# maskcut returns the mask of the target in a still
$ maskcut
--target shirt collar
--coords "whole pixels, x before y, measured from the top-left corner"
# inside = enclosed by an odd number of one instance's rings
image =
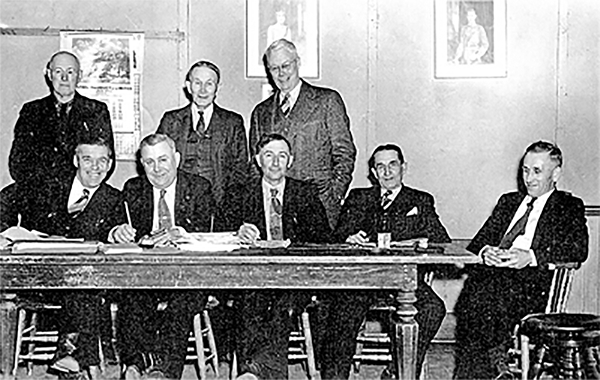
[[[262,180],[262,185],[263,193],[266,196],[270,197],[270,190],[273,189],[277,189],[278,191],[277,198],[282,199],[283,199],[283,194],[285,187],[285,185],[286,181],[285,176],[283,180],[280,184],[274,186],[263,179]]]
[[[212,117],[214,110],[214,103],[212,103],[202,111],[203,113],[203,117],[205,125],[206,126],[208,126]],[[192,102],[191,104],[192,110],[192,114],[194,121],[198,121],[197,120],[199,117],[199,112],[200,110],[196,104]],[[196,122],[193,124],[195,125],[197,123]]]
[[[289,97],[290,107],[293,107],[299,96],[300,90],[302,85],[302,81],[300,80],[296,86],[288,93]],[[280,106],[283,100],[284,96],[283,92],[279,92],[278,103]]]
[[[398,188],[391,190],[390,189],[391,193],[388,197],[390,200],[394,200],[397,197],[403,186],[404,185],[400,185]],[[388,190],[382,187],[380,189],[380,196],[383,197],[384,195]]]

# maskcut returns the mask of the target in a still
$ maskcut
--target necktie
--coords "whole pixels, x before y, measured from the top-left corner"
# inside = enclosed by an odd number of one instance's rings
[[[171,215],[165,199],[166,190],[161,188],[160,192],[160,196],[158,204],[158,208],[159,228],[162,229],[171,229],[172,225]]]
[[[509,249],[516,238],[520,235],[524,234],[528,218],[533,208],[533,204],[536,198],[532,198],[528,205],[525,213],[513,226],[506,234],[502,239],[500,243],[499,248],[504,249]]]
[[[383,194],[383,195],[381,199],[381,206],[384,210],[385,209],[390,205],[392,201],[389,197],[392,193],[392,191],[388,190]]]
[[[90,193],[88,189],[84,189],[83,192],[82,196],[74,203],[68,207],[68,213],[72,215],[71,216],[75,217],[76,216],[83,210],[87,203],[89,199],[89,193]]]
[[[278,191],[277,189],[271,189],[270,216],[270,226],[271,240],[283,240],[282,223],[282,205],[277,197]]]
[[[195,129],[198,134],[204,133],[205,129],[205,124],[203,116],[203,111],[199,111],[198,114],[199,114],[199,118]]]
[[[286,94],[283,99],[280,105],[281,110],[285,117],[286,116],[287,117],[291,108],[290,100],[289,98],[289,94]]]

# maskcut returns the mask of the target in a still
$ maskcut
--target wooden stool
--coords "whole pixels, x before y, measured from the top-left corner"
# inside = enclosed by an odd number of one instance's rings
[[[519,330],[521,343],[521,373],[522,379],[532,378],[537,379],[545,373],[551,375],[555,378],[570,379],[578,379],[589,378],[600,379],[600,369],[598,351],[600,344],[600,317],[590,314],[579,314],[555,313],[553,314],[533,314],[526,317],[521,321]],[[530,357],[534,358],[530,364]]]
[[[218,365],[218,357],[216,345],[208,310],[205,310],[201,313],[199,313],[194,316],[193,325],[193,330],[189,338],[189,342],[195,344],[191,347],[188,347],[188,353],[186,356],[186,360],[195,360],[198,368],[198,377],[202,380],[206,379],[207,362],[209,362],[217,378],[219,376]]]

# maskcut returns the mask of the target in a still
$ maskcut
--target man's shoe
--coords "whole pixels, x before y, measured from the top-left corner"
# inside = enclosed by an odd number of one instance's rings
[[[142,372],[138,366],[134,364],[135,365],[128,365],[123,372],[122,377],[125,380],[141,380],[142,378]]]
[[[383,380],[388,380],[395,379],[395,376],[393,375],[393,371],[391,367],[392,366],[387,366],[382,372],[380,376],[380,379]]]
[[[72,373],[79,373],[81,369],[78,363],[72,356],[68,355],[54,361],[50,366],[50,368],[59,372]]]

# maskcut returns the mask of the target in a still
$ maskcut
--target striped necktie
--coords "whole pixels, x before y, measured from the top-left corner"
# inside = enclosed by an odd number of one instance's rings
[[[73,217],[77,216],[85,207],[89,199],[89,195],[90,193],[88,189],[83,189],[83,193],[81,197],[74,203],[68,207],[68,213]]]
[[[386,190],[381,199],[381,205],[382,209],[386,209],[390,205],[392,201],[390,197],[390,196],[392,193],[392,191],[390,190]]]
[[[281,110],[285,117],[286,116],[287,117],[291,108],[290,99],[290,95],[288,94],[286,94],[281,102],[280,107]]]

